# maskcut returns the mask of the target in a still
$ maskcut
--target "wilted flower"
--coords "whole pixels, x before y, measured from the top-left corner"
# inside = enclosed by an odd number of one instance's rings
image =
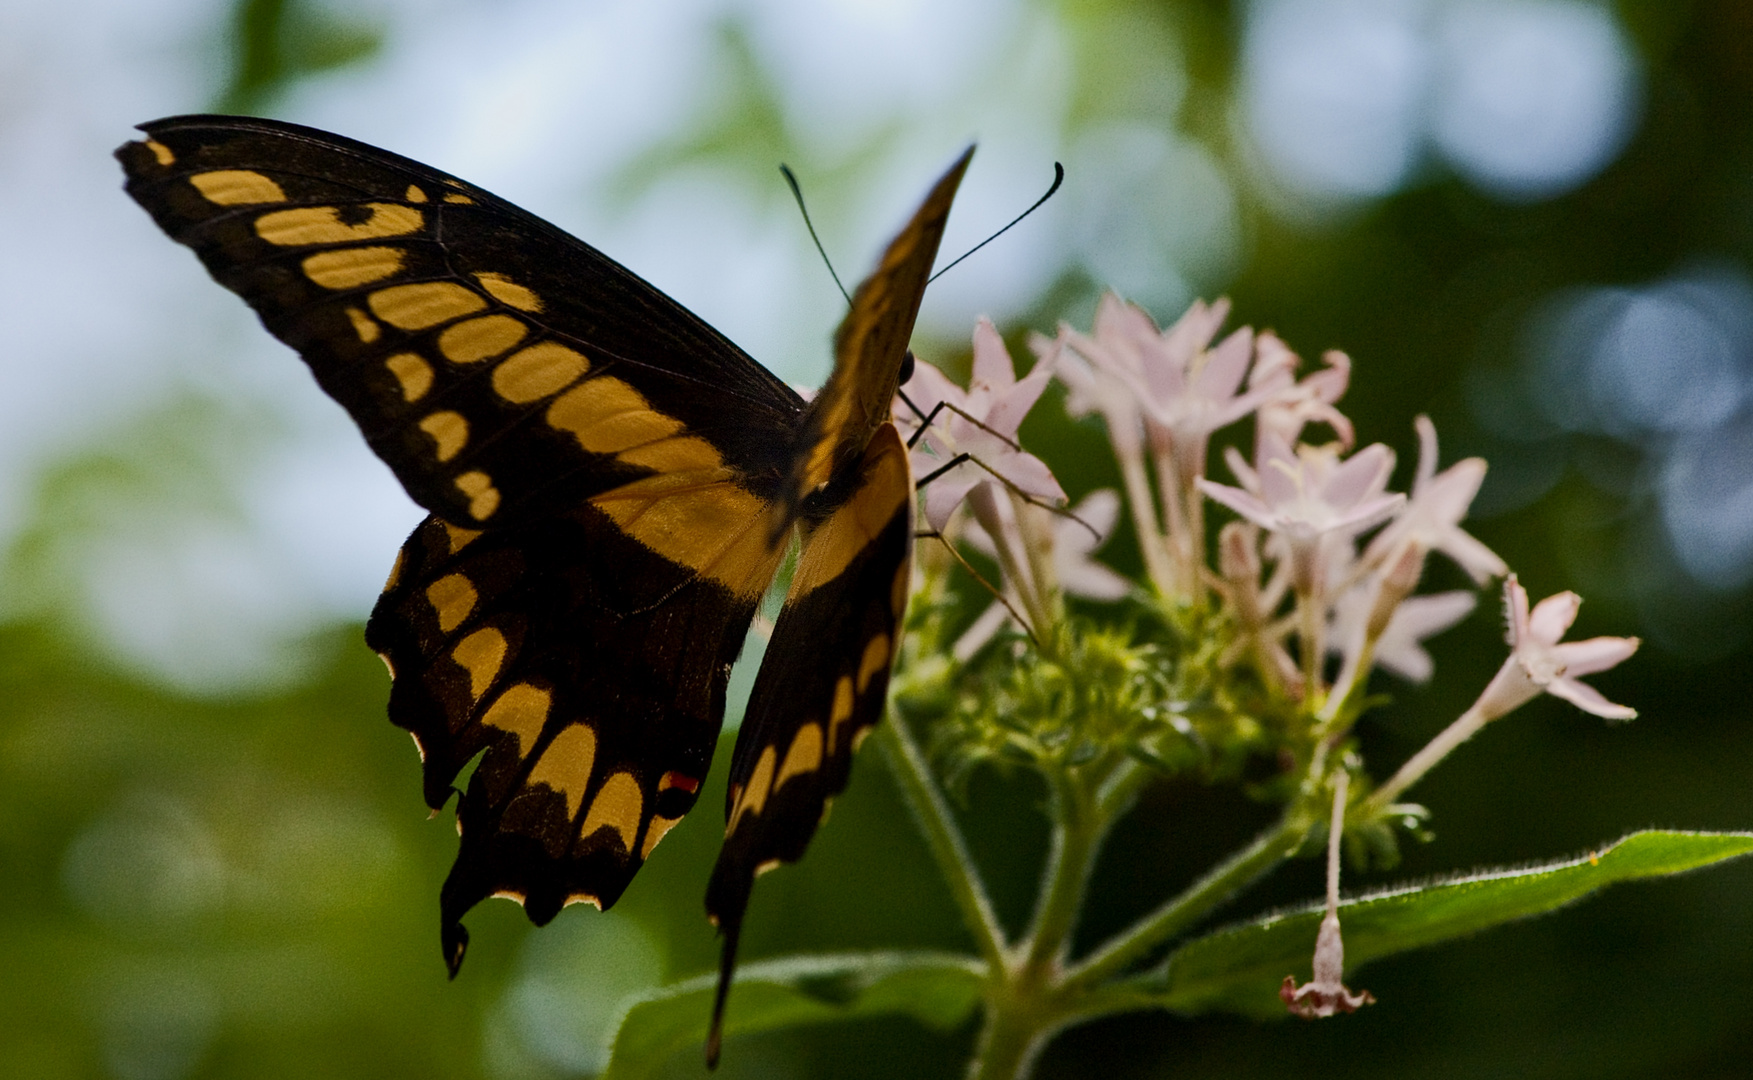
[[[1313,979],[1299,989],[1293,976],[1286,976],[1278,994],[1290,1012],[1305,1019],[1330,1017],[1341,1011],[1351,1012],[1376,1000],[1367,990],[1353,994],[1343,983],[1344,951],[1338,912],[1340,846],[1349,782],[1349,775],[1341,770],[1336,777],[1333,809],[1329,833],[1326,910],[1319,928],[1313,959]]]
[[[1061,503],[1066,496],[1047,466],[1038,458],[1022,450],[1015,440],[1018,426],[1044,390],[1053,372],[1050,363],[1038,363],[1021,381],[1016,378],[1011,357],[989,319],[980,318],[973,334],[973,372],[969,388],[964,391],[934,366],[918,361],[913,379],[907,384],[907,396],[929,416],[936,412],[921,443],[913,452],[913,469],[921,478],[932,477],[925,490],[925,516],[932,529],[941,530],[956,507],[981,483],[1001,483],[1026,496]],[[898,401],[893,415],[904,431],[918,429],[922,419]]]

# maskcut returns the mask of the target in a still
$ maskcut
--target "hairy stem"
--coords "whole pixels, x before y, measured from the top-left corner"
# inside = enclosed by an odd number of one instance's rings
[[[990,971],[1002,973],[1006,965],[1006,945],[1003,932],[972,857],[947,804],[930,773],[928,766],[897,710],[888,723],[878,726],[878,735],[904,793],[964,921]]]
[[[1084,896],[1084,890],[1104,828],[1090,792],[1073,776],[1062,776],[1055,785],[1056,819],[1051,850],[1043,878],[1043,885],[1032,925],[1022,947],[1024,965],[1045,971],[1056,965],[1063,957]]]
[[[1488,721],[1485,715],[1476,704],[1466,711],[1413,756],[1385,783],[1371,794],[1366,804],[1366,812],[1374,814],[1384,811],[1398,795],[1412,785],[1453,750],[1483,728]]]

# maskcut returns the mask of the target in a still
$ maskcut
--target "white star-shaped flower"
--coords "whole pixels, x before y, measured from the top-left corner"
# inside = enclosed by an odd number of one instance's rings
[[[1420,456],[1411,496],[1403,511],[1371,543],[1365,554],[1365,561],[1387,560],[1393,551],[1407,544],[1417,544],[1421,549],[1441,551],[1463,568],[1478,584],[1507,573],[1507,565],[1492,550],[1459,527],[1483,481],[1488,466],[1482,458],[1468,458],[1437,474],[1435,470],[1438,457],[1436,431],[1428,417],[1421,415],[1414,422],[1420,438]]]
[[[965,391],[934,366],[921,361],[906,388],[907,396],[928,415],[938,410],[912,458],[915,475],[931,479],[925,490],[925,517],[931,528],[941,531],[953,511],[978,484],[1001,482],[1024,495],[1050,502],[1063,502],[1066,495],[1043,461],[1021,449],[1016,442],[1017,427],[1042,394],[1053,373],[1050,363],[1038,362],[1026,377],[1017,380],[1011,357],[991,322],[982,316],[973,334],[973,375]],[[917,431],[921,418],[898,400],[893,415],[904,432]],[[951,464],[964,454],[967,460]]]
[[[1602,636],[1578,642],[1560,641],[1574,621],[1582,598],[1569,590],[1541,600],[1530,612],[1528,595],[1513,573],[1505,581],[1505,596],[1512,652],[1475,707],[1486,720],[1501,716],[1544,692],[1563,699],[1592,714],[1609,719],[1623,720],[1634,718],[1637,710],[1608,701],[1599,691],[1580,681],[1580,677],[1608,670],[1634,655],[1640,644],[1640,639]]]

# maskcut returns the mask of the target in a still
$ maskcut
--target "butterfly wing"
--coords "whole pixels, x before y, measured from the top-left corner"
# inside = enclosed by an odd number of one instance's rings
[[[366,145],[293,125],[229,117],[180,117],[144,125],[149,138],[120,148],[129,193],[301,355],[430,517],[408,540],[366,634],[393,669],[390,716],[421,745],[427,803],[442,807],[462,766],[486,751],[458,805],[462,847],[442,898],[445,957],[454,974],[467,939],[458,919],[477,900],[496,893],[518,898],[539,924],[572,900],[613,903],[658,838],[692,804],[722,721],[727,671],[781,553],[765,530],[803,407],[796,395],[697,318],[603,255],[512,205],[437,171]]]
[[[751,696],[734,755],[727,798],[727,833],[708,887],[706,909],[724,937],[723,958],[708,1048],[709,1063],[717,1059],[724,1006],[735,965],[740,930],[755,877],[783,862],[800,860],[833,798],[848,785],[853,753],[884,712],[888,682],[910,587],[914,497],[907,451],[895,427],[885,424],[868,444],[851,498],[806,534],[800,560]]]
[[[887,424],[912,330],[956,191],[975,149],[970,145],[936,183],[907,226],[892,240],[877,268],[855,291],[851,309],[835,335],[835,369],[809,406],[776,510],[776,529],[790,524],[804,509],[804,503],[837,478],[857,475],[865,448],[879,427]],[[829,499],[846,497],[842,491]]]
[[[444,520],[476,528],[541,517],[644,474],[654,456],[660,467],[709,446],[742,484],[767,497],[785,470],[803,406],[797,395],[698,318],[604,255],[519,208],[427,166],[357,142],[295,125],[247,118],[191,116],[142,124],[150,138],[119,149],[129,192],[172,238],[194,249],[216,279],[248,301],[270,331],[301,354],[325,390],[342,404],[417,502]]]
[[[793,466],[774,512],[783,513],[788,499],[804,517],[802,554],[749,701],[733,756],[726,807],[727,834],[708,887],[707,911],[724,936],[720,978],[708,1046],[708,1063],[717,1060],[723,1011],[734,970],[741,926],[755,877],[781,863],[800,859],[833,797],[847,787],[854,749],[881,718],[910,583],[914,498],[907,449],[889,417],[907,346],[957,186],[972,154],[971,147],[946,172],[855,294],[852,308],[836,336],[836,370],[811,404]]]

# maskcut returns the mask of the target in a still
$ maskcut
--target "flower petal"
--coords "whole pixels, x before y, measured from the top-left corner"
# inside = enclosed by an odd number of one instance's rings
[[[1637,651],[1641,643],[1640,639],[1602,636],[1578,642],[1566,642],[1555,645],[1552,650],[1558,661],[1564,665],[1565,676],[1574,678],[1607,670],[1626,660]]]
[[[1543,599],[1533,609],[1528,621],[1528,633],[1531,640],[1550,646],[1557,643],[1575,620],[1582,599],[1570,590]]]
[[[1544,689],[1549,693],[1568,701],[1587,712],[1607,719],[1628,720],[1638,716],[1635,709],[1611,702],[1593,687],[1570,678],[1561,676],[1548,682]]]

